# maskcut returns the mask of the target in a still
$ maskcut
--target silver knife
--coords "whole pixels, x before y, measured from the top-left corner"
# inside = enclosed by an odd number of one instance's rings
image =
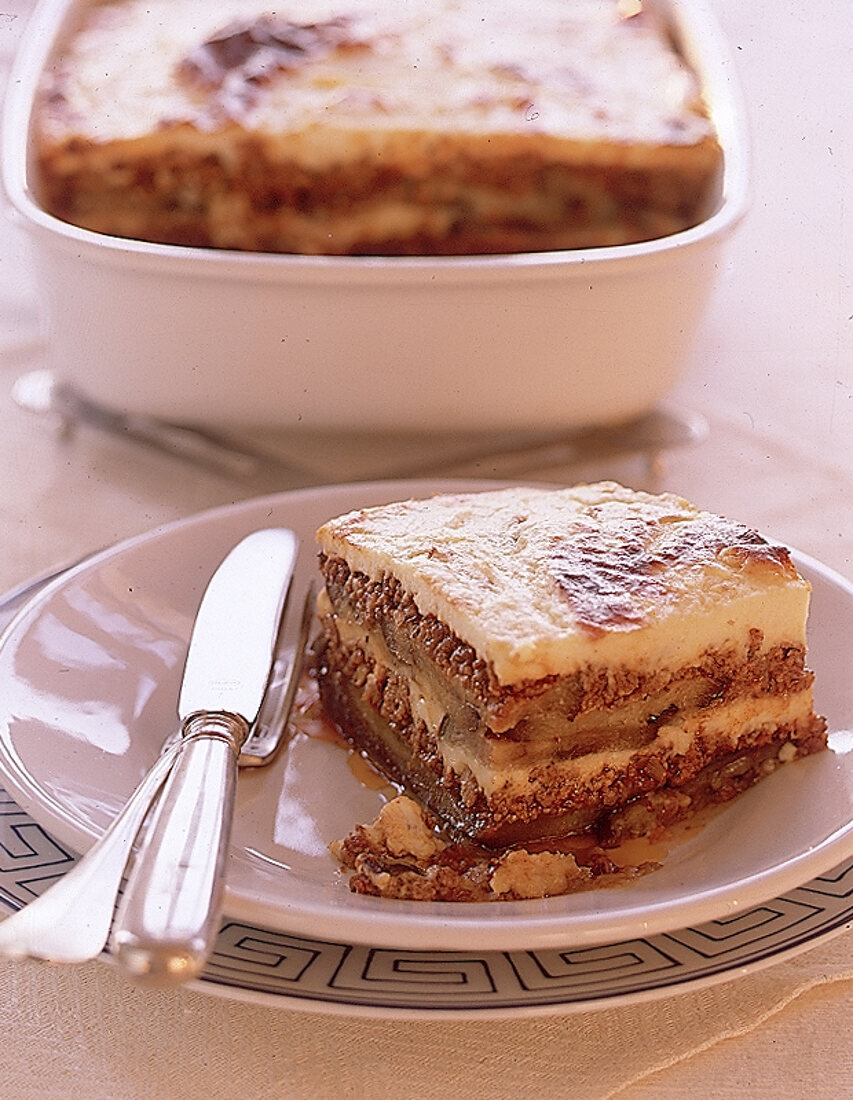
[[[298,540],[290,530],[268,528],[248,536],[227,555],[205,590],[191,635],[178,706],[182,737],[181,751],[167,779],[138,853],[132,864],[113,927],[111,950],[119,966],[132,976],[160,985],[180,984],[200,974],[219,930],[236,785],[238,758],[258,715],[270,681],[283,612],[295,564]]]

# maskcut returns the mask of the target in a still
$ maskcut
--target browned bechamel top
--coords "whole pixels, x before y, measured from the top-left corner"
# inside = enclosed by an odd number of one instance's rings
[[[215,31],[180,62],[176,74],[191,88],[220,92],[224,97],[222,106],[237,111],[240,103],[246,108],[258,97],[262,88],[280,73],[294,73],[320,58],[329,56],[339,49],[366,49],[368,43],[354,34],[352,19],[342,15],[312,22],[297,23],[277,13],[265,13],[245,19],[237,20]]]
[[[421,613],[435,615],[491,664],[501,684],[566,674],[583,665],[598,664],[635,668],[683,666],[710,648],[747,647],[751,630],[760,629],[767,644],[803,645],[809,586],[798,574],[788,552],[742,524],[708,513],[671,494],[651,495],[608,482],[568,489],[513,488],[408,501],[351,513],[324,526],[317,535],[323,554],[344,559],[350,568],[372,578],[394,576],[415,601]]]
[[[715,136],[695,75],[675,50],[666,24],[650,10],[625,10],[620,0],[488,0],[302,0],[282,7],[252,0],[119,0],[92,5],[74,36],[50,68],[48,97],[57,109],[47,110],[41,124],[58,135],[67,128],[78,137],[101,141],[137,138],[159,124],[223,125],[229,119],[250,130],[271,134],[300,133],[321,125],[326,131],[375,130],[532,135],[547,139],[652,147],[699,146]],[[333,163],[341,159],[339,148],[327,152]]]
[[[681,586],[673,583],[673,571],[694,571],[713,561],[731,566],[735,570],[761,570],[795,579],[797,574],[787,549],[770,543],[749,527],[706,512],[668,522],[625,517],[616,538],[606,524],[596,523],[594,514],[587,522],[581,519],[568,536],[554,536],[549,561],[556,582],[571,606],[578,625],[592,633],[622,626],[641,625],[650,618],[655,606],[678,595]]]

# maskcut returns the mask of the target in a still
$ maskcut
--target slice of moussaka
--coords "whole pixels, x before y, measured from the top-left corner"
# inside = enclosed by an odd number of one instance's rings
[[[566,489],[514,488],[436,496],[352,512],[325,524],[318,533],[324,588],[319,600],[322,626],[317,671],[323,704],[344,737],[436,819],[445,835],[490,848],[518,847],[569,836],[588,836],[605,848],[654,833],[706,806],[728,801],[783,764],[826,747],[826,722],[813,711],[812,674],[806,667],[806,626],[810,589],[786,550],[739,523],[702,511],[674,495],[651,495],[608,482]]]

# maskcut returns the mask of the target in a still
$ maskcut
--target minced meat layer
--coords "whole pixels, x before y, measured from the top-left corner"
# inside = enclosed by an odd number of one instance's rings
[[[617,843],[629,836],[646,835],[655,824],[671,823],[709,804],[727,801],[773,770],[781,761],[825,748],[825,720],[812,715],[806,721],[785,723],[778,729],[745,730],[724,746],[697,735],[684,753],[651,746],[634,753],[624,768],[606,764],[583,780],[556,764],[539,763],[530,770],[530,786],[525,792],[499,789],[488,797],[469,770],[456,771],[446,763],[435,734],[411,714],[409,681],[382,665],[378,665],[356,647],[339,647],[333,631],[324,641],[317,660],[320,690],[325,708],[346,739],[366,754],[384,773],[408,789],[434,811],[452,831],[492,846],[551,836],[593,832],[602,842]]]
[[[585,752],[596,738],[583,723],[583,717],[624,705],[628,699],[644,699],[643,732],[637,744],[648,743],[674,701],[681,707],[718,705],[743,695],[793,694],[811,687],[813,675],[805,666],[805,650],[798,646],[778,646],[764,652],[762,631],[752,630],[746,655],[709,649],[695,665],[648,674],[635,669],[587,666],[566,677],[553,676],[514,685],[500,685],[486,661],[433,614],[424,615],[396,578],[384,575],[375,580],[349,568],[345,560],[323,556],[321,565],[329,601],[342,621],[350,619],[381,642],[390,657],[383,663],[418,669],[427,679],[431,695],[451,713],[467,706],[474,709],[456,717],[457,725],[482,728],[484,737],[527,741],[540,738],[565,742],[568,723],[577,723]],[[358,652],[346,656],[351,675],[357,675]],[[547,715],[557,715],[557,726],[548,726]]]
[[[544,163],[538,154],[493,157],[488,163],[466,157],[461,146],[455,160],[422,177],[407,175],[405,166],[375,157],[314,171],[295,161],[274,159],[260,135],[229,133],[223,152],[223,133],[207,135],[185,123],[158,134],[103,146],[79,137],[40,155],[41,198],[47,210],[63,220],[100,233],[170,244],[281,253],[371,255],[436,255],[489,254],[620,245],[667,236],[697,223],[707,212],[702,186],[688,165],[626,166],[565,166]],[[401,233],[399,220],[382,215],[384,209],[408,211],[409,230]]]

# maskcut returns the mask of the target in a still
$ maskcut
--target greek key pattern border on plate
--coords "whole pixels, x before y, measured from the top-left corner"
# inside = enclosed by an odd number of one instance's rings
[[[363,946],[309,939],[226,919],[202,981],[218,992],[260,995],[265,999],[310,1008],[334,1006],[364,1009],[447,1012],[587,1007],[619,999],[674,992],[697,981],[734,976],[746,967],[778,960],[853,924],[853,858],[781,897],[732,916],[674,932],[598,946],[506,952],[445,952]],[[74,866],[77,857],[41,827],[0,786],[0,904],[13,911],[21,908]]]

